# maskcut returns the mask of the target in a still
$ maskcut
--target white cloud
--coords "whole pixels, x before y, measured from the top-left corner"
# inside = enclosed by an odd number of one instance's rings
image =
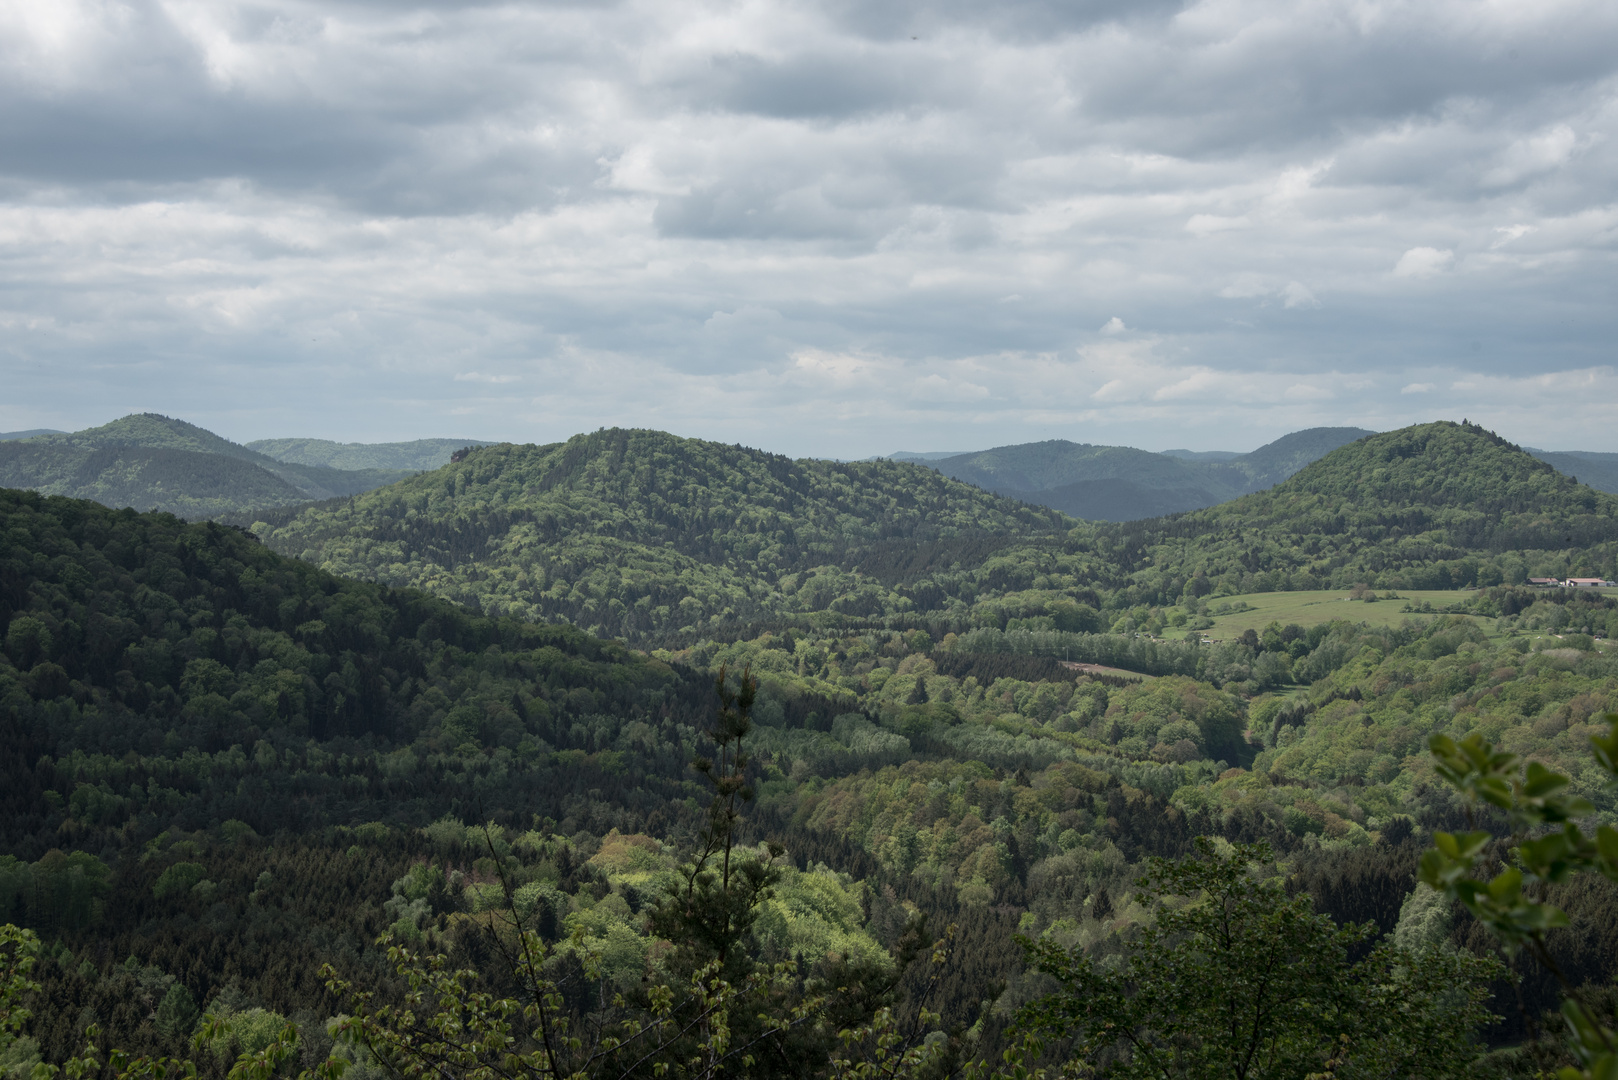
[[[478,382],[492,384],[502,384],[520,381],[521,376],[510,374],[485,374],[474,371],[457,373],[453,379],[458,382]]]
[[[1436,384],[1432,383],[1410,383],[1401,388],[1400,394],[1420,394],[1429,393],[1436,389]]]
[[[1436,276],[1451,268],[1454,261],[1454,252],[1450,250],[1442,250],[1429,247],[1416,247],[1406,251],[1398,261],[1393,271],[1395,276],[1422,279]]]
[[[1193,234],[1204,236],[1214,233],[1244,228],[1251,223],[1245,216],[1227,217],[1209,214],[1196,214],[1187,220],[1185,229]]]
[[[1536,227],[1524,224],[1517,224],[1509,226],[1497,226],[1494,231],[1501,235],[1489,246],[1493,249],[1497,249],[1532,232],[1536,231]]]
[[[1225,299],[1279,299],[1286,309],[1312,309],[1322,306],[1312,291],[1301,282],[1294,280],[1285,282],[1258,274],[1240,274],[1216,294]]]
[[[1317,308],[1321,306],[1319,301],[1312,292],[1300,282],[1292,281],[1287,284],[1282,291],[1285,308]]]
[[[1490,186],[1504,186],[1517,183],[1525,179],[1557,169],[1567,161],[1574,151],[1578,140],[1572,128],[1565,122],[1512,143],[1499,153],[1499,164],[1485,174],[1484,183]]]
[[[1113,315],[1100,329],[1099,333],[1111,335],[1125,332],[1128,328],[1121,318]]]

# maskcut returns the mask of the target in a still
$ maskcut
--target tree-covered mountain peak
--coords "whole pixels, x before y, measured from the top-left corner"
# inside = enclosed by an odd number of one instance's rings
[[[948,589],[916,586],[922,576],[950,573],[961,579],[988,566],[994,553],[1023,541],[1066,536],[1075,523],[1054,511],[991,494],[919,465],[881,460],[858,462],[800,459],[650,430],[614,428],[547,445],[501,444],[478,448],[446,467],[343,502],[266,514],[252,528],[269,545],[339,573],[416,586],[528,618],[562,618],[631,640],[721,622],[769,620],[828,609],[840,617],[882,616],[945,603]]]
[[[854,462],[791,458],[743,446],[686,438],[655,430],[614,428],[583,434],[553,445],[501,444],[471,450],[461,461],[361,501],[369,504],[399,498],[426,498],[426,508],[523,505],[537,500],[564,501],[637,523],[653,538],[683,547],[682,537],[707,536],[727,524],[786,536],[834,529],[841,535],[851,531],[873,541],[897,536],[918,539],[949,537],[964,531],[990,531],[1012,535],[1064,531],[1068,523],[1060,515],[974,489],[919,465],[882,460]]]
[[[1317,588],[1346,578],[1384,588],[1447,588],[1517,582],[1529,574],[1610,577],[1618,534],[1618,498],[1580,484],[1501,437],[1471,423],[1434,422],[1367,437],[1338,448],[1274,488],[1178,516],[1112,527],[1127,544],[1127,568],[1137,582],[1223,581],[1243,592]]]
[[[1446,507],[1476,512],[1531,513],[1535,512],[1618,513],[1618,499],[1582,485],[1507,440],[1474,424],[1441,421],[1379,434],[1345,445],[1301,470],[1270,493],[1278,500],[1304,494],[1352,500],[1358,503],[1412,504],[1431,509]]]
[[[125,416],[101,426],[61,435],[45,436],[42,440],[66,442],[95,448],[129,446],[223,454],[257,462],[269,461],[264,456],[191,423],[154,413],[140,413]]]

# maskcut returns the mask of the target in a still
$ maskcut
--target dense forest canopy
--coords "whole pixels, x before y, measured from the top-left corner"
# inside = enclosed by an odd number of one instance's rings
[[[42,935],[37,1009],[0,1067],[65,1060],[93,1020],[111,1044],[150,1054],[180,1052],[206,1010],[222,1019],[212,1071],[290,1020],[309,1064],[333,1047],[326,1025],[351,1006],[327,992],[321,964],[395,1002],[404,985],[376,936],[446,951],[500,993],[510,989],[486,930],[501,911],[530,920],[565,1006],[582,1022],[614,1016],[613,996],[686,971],[665,906],[711,825],[711,787],[689,762],[711,752],[718,670],[758,680],[736,780],[755,794],[737,818],[737,857],[772,867],[735,940],[749,963],[795,965],[785,1000],[861,966],[863,1016],[890,1000],[903,1026],[936,1008],[939,1046],[962,1061],[999,1052],[1052,977],[1011,945],[1013,934],[1112,969],[1148,960],[1163,903],[1146,876],[1156,857],[1200,867],[1196,836],[1266,847],[1259,915],[1299,899],[1341,929],[1343,972],[1364,972],[1375,943],[1487,957],[1493,938],[1469,913],[1416,888],[1416,864],[1429,835],[1467,822],[1424,751],[1431,734],[1475,735],[1561,770],[1601,822],[1618,808],[1587,747],[1618,702],[1618,663],[1597,639],[1618,634],[1618,602],[1595,591],[1526,589],[1523,575],[1607,558],[1612,503],[1473,427],[1433,425],[1351,443],[1269,493],[1145,526],[1083,526],[902,463],[801,462],[645,432],[604,431],[551,447],[488,446],[431,475],[240,528],[12,490],[0,495],[0,919]],[[1441,611],[1378,627],[1347,618],[1264,629],[1214,644],[1162,639],[1248,586],[1320,581],[1388,590],[1440,572],[1474,588]],[[1618,893],[1600,877],[1549,886],[1572,926],[1548,937],[1549,954],[1573,985],[1610,986],[1618,969]],[[1461,1058],[1530,1037],[1508,977],[1487,973],[1479,999],[1500,1017],[1450,1048]],[[1513,963],[1530,1016],[1558,1001],[1557,982],[1521,956]],[[905,958],[950,924],[955,943],[935,978]],[[829,1045],[806,1036],[795,1061],[824,1061]]]

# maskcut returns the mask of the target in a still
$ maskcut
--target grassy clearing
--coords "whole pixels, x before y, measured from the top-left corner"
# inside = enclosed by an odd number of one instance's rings
[[[1442,608],[1474,595],[1473,590],[1399,590],[1396,599],[1378,599],[1374,602],[1350,599],[1346,589],[1251,594],[1212,601],[1209,606],[1216,611],[1220,605],[1247,605],[1251,610],[1213,616],[1215,627],[1199,632],[1216,640],[1229,640],[1249,629],[1260,631],[1272,621],[1284,625],[1295,623],[1306,628],[1335,619],[1345,619],[1377,626],[1396,626],[1408,619],[1425,621],[1436,616],[1410,613],[1402,610],[1408,603],[1418,605],[1425,600],[1435,608]],[[1478,620],[1487,626],[1492,620]],[[1185,636],[1176,630],[1173,636]]]
[[[1064,668],[1086,674],[1107,675],[1122,677],[1138,680],[1150,680],[1158,677],[1151,675],[1125,669],[1096,664],[1067,661],[1060,661]]]

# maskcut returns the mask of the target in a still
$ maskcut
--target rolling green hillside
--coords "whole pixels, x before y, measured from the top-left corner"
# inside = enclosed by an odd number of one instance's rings
[[[1117,543],[1122,567],[1137,584],[1181,582],[1195,591],[1223,586],[1232,592],[1338,587],[1361,581],[1377,588],[1446,588],[1519,582],[1530,576],[1614,576],[1618,569],[1618,499],[1579,483],[1503,439],[1475,425],[1440,422],[1373,436],[1339,448],[1274,488],[1176,517],[1108,526],[1101,534]]]
[[[399,470],[345,470],[280,462],[186,422],[153,414],[133,414],[99,427],[68,434],[48,434],[0,444],[0,484],[143,509],[160,509],[190,517],[215,517],[252,508],[276,506],[365,492],[410,474]]]
[[[449,463],[452,453],[461,448],[494,445],[490,442],[470,439],[422,439],[406,442],[384,443],[344,443],[314,438],[283,438],[258,440],[245,444],[247,448],[285,463],[345,470],[388,470],[429,471]]]
[[[1015,445],[941,459],[929,455],[928,464],[951,476],[1001,494],[1053,508],[1077,518],[1104,521],[1130,521],[1210,506],[1277,483],[1339,446],[1372,433],[1359,428],[1316,428],[1292,433],[1248,454],[1173,452],[1159,454],[1126,447],[1077,444],[1062,440]]]
[[[706,626],[822,613],[829,619],[864,619],[934,608],[975,596],[977,575],[995,576],[998,558],[1024,541],[1064,544],[1071,523],[1051,511],[988,494],[920,466],[883,461],[848,463],[801,460],[654,432],[612,429],[547,446],[500,445],[478,449],[458,464],[349,500],[261,518],[252,528],[273,549],[308,560],[332,572],[417,587],[498,613],[560,619],[631,640]]]

